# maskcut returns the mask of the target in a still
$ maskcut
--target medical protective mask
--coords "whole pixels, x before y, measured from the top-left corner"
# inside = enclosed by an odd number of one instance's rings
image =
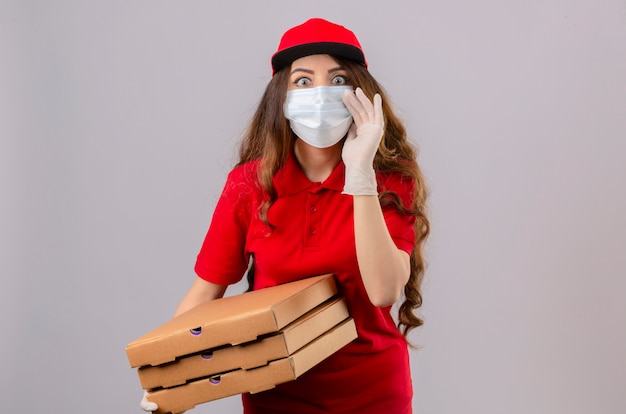
[[[352,117],[343,102],[342,98],[346,90],[352,91],[352,86],[322,86],[312,88],[288,90],[284,108],[285,117],[290,121],[290,126],[296,135],[305,142],[317,148],[327,148],[339,142],[346,134],[352,123]]]

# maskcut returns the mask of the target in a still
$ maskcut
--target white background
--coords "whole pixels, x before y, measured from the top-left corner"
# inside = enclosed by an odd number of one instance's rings
[[[270,76],[269,59],[285,29],[316,16],[342,23],[358,34],[375,77],[384,85],[420,152],[419,160],[429,182],[432,231],[427,250],[429,266],[424,287],[426,325],[410,338],[422,348],[412,352],[415,413],[451,414],[466,413],[592,413],[617,414],[626,412],[626,253],[626,53],[626,2],[622,0],[328,1],[239,1],[1,0],[0,5],[0,405],[2,412],[137,413],[141,391],[136,374],[127,364],[124,346],[169,318],[194,277],[193,265],[226,174],[235,160],[238,140]],[[238,396],[197,407],[196,413],[240,413]]]

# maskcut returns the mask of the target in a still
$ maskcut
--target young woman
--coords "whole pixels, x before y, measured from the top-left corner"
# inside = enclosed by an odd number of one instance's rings
[[[420,283],[424,269],[422,247],[430,228],[424,212],[426,193],[414,150],[407,139],[405,129],[386,102],[383,90],[367,70],[367,62],[357,39],[349,29],[321,19],[312,19],[285,32],[272,59],[273,74],[241,145],[239,163],[229,174],[195,267],[198,276],[176,310],[177,315],[203,302],[222,297],[228,285],[239,282],[247,270],[252,289],[259,289],[325,273],[334,273],[357,326],[358,338],[296,380],[262,393],[242,395],[245,413],[411,413],[412,388],[406,334],[423,323],[412,311],[421,305]],[[402,296],[397,325],[389,310]],[[142,409],[153,410],[157,408],[143,398]]]

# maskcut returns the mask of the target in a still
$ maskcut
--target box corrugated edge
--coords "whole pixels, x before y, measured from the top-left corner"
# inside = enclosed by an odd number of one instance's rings
[[[210,350],[178,359],[174,362],[157,366],[146,366],[138,369],[138,374],[141,385],[144,389],[165,388],[183,384],[187,381],[238,369],[250,369],[265,365],[270,361],[287,357],[344,320],[349,317],[347,305],[345,299],[335,297],[318,306],[284,328],[278,333],[260,340],[229,347]]]
[[[158,365],[173,361],[178,357],[229,344],[236,345],[255,340],[258,336],[276,332],[305,313],[316,305],[338,293],[334,275],[326,274],[264,289],[212,301],[201,305],[171,320],[127,345],[126,352],[130,364],[133,368],[150,365]],[[293,291],[290,296],[275,303],[264,304],[262,308],[250,310],[250,303],[247,299],[273,297],[271,289],[276,289],[272,292],[291,292],[294,286],[303,286],[301,291]],[[211,315],[213,310],[224,304],[228,310],[226,318],[203,323],[203,313]],[[237,314],[237,303],[246,302],[248,311]]]
[[[277,385],[296,379],[308,370],[349,343],[357,337],[356,327],[353,320],[349,318],[300,350],[288,357],[274,361],[266,366],[250,370],[237,370],[217,376],[194,381],[177,387],[159,390],[148,394],[148,400],[156,403],[160,407],[156,414],[177,413],[191,409],[199,404],[246,392],[256,393],[273,388]]]

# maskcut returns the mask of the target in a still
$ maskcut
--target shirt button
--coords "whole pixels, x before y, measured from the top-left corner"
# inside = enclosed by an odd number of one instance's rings
[[[312,213],[316,213],[317,211],[317,207],[315,206],[311,206],[310,208],[310,212]]]
[[[309,231],[310,233],[310,235],[315,235],[317,232],[316,228],[312,227],[311,227]]]

